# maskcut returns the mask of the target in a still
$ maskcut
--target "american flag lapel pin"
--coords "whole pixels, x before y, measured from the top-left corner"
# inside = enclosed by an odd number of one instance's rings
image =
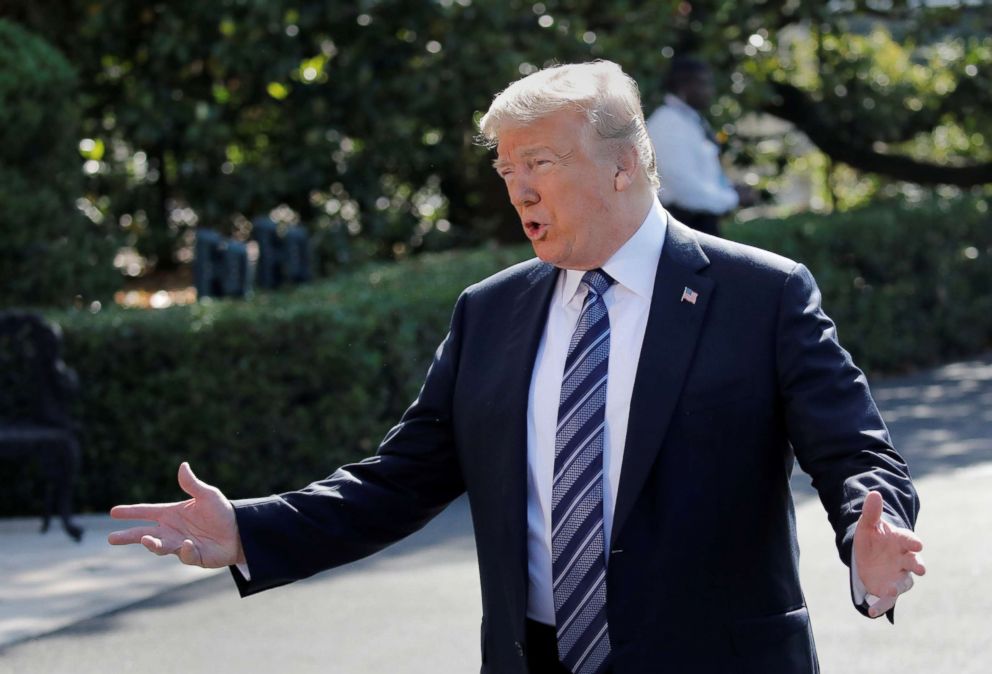
[[[681,298],[681,302],[687,302],[691,304],[695,304],[698,298],[698,293],[690,288],[685,286]]]

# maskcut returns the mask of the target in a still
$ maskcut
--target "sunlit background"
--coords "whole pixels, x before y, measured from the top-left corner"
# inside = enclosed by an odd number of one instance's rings
[[[761,199],[723,223],[726,236],[785,254],[811,267],[846,347],[870,374],[900,373],[981,353],[992,346],[992,234],[989,210],[992,164],[992,5],[966,2],[748,2],[436,0],[145,2],[7,0],[0,11],[0,304],[34,309],[63,327],[66,363],[77,369],[82,386],[72,408],[82,430],[83,466],[75,493],[78,508],[99,510],[125,498],[170,497],[175,464],[192,458],[221,484],[252,493],[292,487],[331,465],[368,454],[413,397],[461,288],[530,254],[487,150],[476,143],[476,122],[495,94],[514,79],[553,63],[605,58],[616,61],[639,82],[646,114],[661,104],[668,67],[676,56],[694,54],[712,65],[718,93],[708,113],[723,145],[722,161],[734,179],[756,188]],[[245,258],[236,300],[195,289],[196,242],[211,235]],[[265,226],[284,248],[291,234],[306,237],[308,269],[301,283],[264,284]],[[42,478],[30,465],[15,465],[0,501],[0,514],[35,512]]]

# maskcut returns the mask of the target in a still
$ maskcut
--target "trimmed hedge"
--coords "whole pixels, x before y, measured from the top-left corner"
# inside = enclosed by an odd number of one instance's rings
[[[189,460],[198,473],[235,498],[294,488],[333,470],[338,464],[369,454],[415,396],[435,350],[446,330],[454,302],[462,288],[523,258],[529,253],[518,248],[443,254],[413,259],[402,264],[375,266],[334,281],[286,292],[261,294],[248,302],[222,300],[160,310],[106,309],[98,313],[72,312],[49,315],[64,327],[66,361],[78,371],[83,387],[77,413],[84,427],[84,466],[76,497],[77,510],[99,510],[119,502],[178,498],[174,473],[180,461]],[[37,511],[39,492],[34,468],[14,466],[0,493],[0,514]]]
[[[851,211],[827,215],[804,214],[778,220],[755,220],[727,227],[727,237],[770,250],[807,264],[822,290],[824,308],[837,324],[840,340],[861,367],[874,373],[905,371],[975,353],[992,346],[992,216],[989,197],[946,199],[930,197],[917,201],[889,200]]]
[[[284,293],[262,294],[249,302],[219,301],[158,311],[109,309],[94,315],[84,312],[53,314],[66,335],[66,360],[78,370],[84,386],[78,412],[84,427],[84,468],[77,499],[78,509],[103,509],[114,503],[178,498],[174,471],[183,459],[232,497],[252,496],[297,487],[371,451],[416,394],[435,347],[443,336],[453,303],[462,288],[531,254],[529,246],[423,256],[400,264],[372,267],[337,280]],[[808,264],[820,283],[826,309],[838,323],[841,339],[859,364],[875,373],[905,370],[992,347],[992,239],[987,200],[961,199],[880,204],[857,211],[827,216],[803,215],[775,221],[756,221],[728,226],[728,236],[776,251]],[[30,467],[5,468],[4,489],[0,490],[0,515],[37,510],[35,474]]]

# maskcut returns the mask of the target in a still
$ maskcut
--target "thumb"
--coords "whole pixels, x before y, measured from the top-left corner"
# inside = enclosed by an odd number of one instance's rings
[[[869,492],[866,497],[863,503],[862,512],[859,522],[859,526],[864,527],[873,528],[877,526],[881,519],[883,499],[879,492]]]
[[[196,498],[206,496],[211,490],[210,486],[197,478],[193,472],[188,462],[183,462],[180,467],[178,473],[178,482],[183,491],[190,496]]]

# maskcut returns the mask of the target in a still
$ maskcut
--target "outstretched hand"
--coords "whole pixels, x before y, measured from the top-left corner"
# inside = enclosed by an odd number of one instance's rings
[[[899,595],[909,590],[913,586],[912,573],[921,576],[927,571],[919,554],[923,547],[921,540],[910,530],[892,526],[881,518],[883,502],[881,494],[877,492],[870,492],[865,499],[860,517],[854,535],[854,554],[856,558],[858,574],[868,592],[880,599],[869,608],[869,616],[874,617],[881,615],[893,607]]]
[[[193,473],[188,463],[184,462],[179,468],[178,481],[182,490],[192,498],[178,503],[122,505],[112,508],[110,514],[114,519],[155,521],[156,525],[135,527],[111,533],[107,541],[113,545],[141,544],[150,551],[158,555],[175,554],[185,564],[209,568],[217,568],[245,562],[233,507],[230,502],[219,489],[201,481]]]

